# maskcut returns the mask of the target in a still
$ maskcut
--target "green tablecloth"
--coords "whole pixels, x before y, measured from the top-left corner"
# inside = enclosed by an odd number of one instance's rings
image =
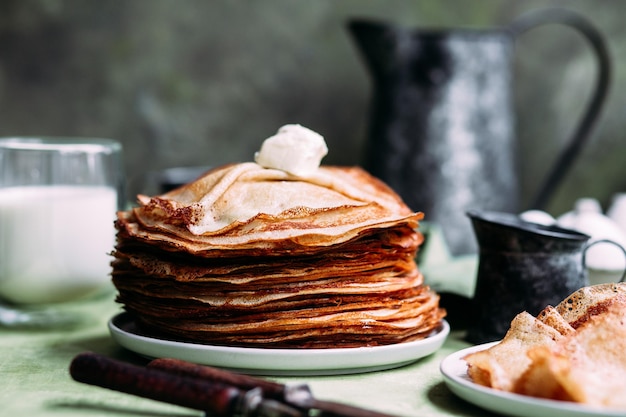
[[[137,364],[146,364],[145,359],[117,345],[108,334],[107,321],[122,309],[114,301],[113,291],[107,294],[91,300],[63,305],[64,309],[74,312],[83,322],[73,328],[28,330],[0,328],[0,416],[44,416],[199,416],[199,412],[75,382],[69,375],[68,367],[75,354],[90,351]],[[282,382],[308,382],[317,398],[338,401],[402,416],[484,416],[488,413],[457,398],[447,389],[439,372],[439,364],[446,355],[468,346],[460,337],[459,333],[453,331],[440,351],[407,366],[391,370],[361,374],[337,376],[275,378]]]

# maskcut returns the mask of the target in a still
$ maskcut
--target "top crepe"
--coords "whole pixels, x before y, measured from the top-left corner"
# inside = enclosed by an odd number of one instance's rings
[[[162,240],[175,247],[184,246],[189,252],[200,253],[208,249],[235,250],[252,249],[295,250],[332,245],[347,241],[369,228],[383,228],[403,223],[415,229],[423,214],[413,213],[390,188],[358,167],[321,167],[311,176],[297,177],[280,170],[264,168],[255,163],[243,163],[221,167],[208,172],[196,181],[163,195],[154,197],[139,196],[140,206],[131,211],[139,225],[129,227],[129,232],[139,238]]]

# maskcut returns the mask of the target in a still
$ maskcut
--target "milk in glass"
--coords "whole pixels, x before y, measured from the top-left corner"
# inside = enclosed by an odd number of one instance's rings
[[[110,254],[113,249],[115,237],[114,220],[117,207],[117,194],[115,189],[103,186],[75,186],[56,185],[52,186],[25,186],[0,188],[0,297],[15,303],[51,303],[91,295],[104,287],[110,281]]]

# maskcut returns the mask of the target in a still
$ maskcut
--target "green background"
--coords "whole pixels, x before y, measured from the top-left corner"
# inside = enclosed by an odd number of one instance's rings
[[[597,197],[606,210],[614,193],[626,191],[623,163],[626,152],[624,143],[626,71],[626,30],[623,24],[626,2],[616,0],[522,1],[475,0],[471,1],[435,0],[414,1],[334,0],[299,1],[153,0],[1,0],[0,5],[0,135],[66,135],[111,137],[124,142],[130,201],[137,192],[149,192],[149,172],[173,166],[214,166],[229,162],[251,160],[260,143],[285,123],[300,123],[324,134],[331,151],[324,163],[352,165],[362,161],[371,88],[370,77],[345,27],[348,18],[369,17],[412,28],[502,27],[525,11],[543,7],[565,7],[583,14],[595,24],[606,37],[613,60],[614,77],[610,97],[596,130],[548,208],[554,216],[570,210],[579,197]],[[554,25],[532,30],[519,40],[515,58],[517,135],[520,145],[520,177],[524,202],[531,198],[572,131],[589,96],[595,75],[594,57],[583,38],[572,30]]]

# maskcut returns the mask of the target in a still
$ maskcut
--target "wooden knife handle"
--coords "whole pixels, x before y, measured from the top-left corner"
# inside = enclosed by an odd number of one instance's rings
[[[215,382],[186,378],[159,370],[140,367],[92,353],[83,353],[74,358],[70,366],[70,374],[76,381],[122,392],[146,398],[203,411],[210,411],[212,416],[221,417],[231,416],[236,409],[238,401],[241,397],[242,393],[239,389]]]
[[[233,386],[245,391],[256,388],[261,388],[265,397],[281,401],[284,400],[285,389],[284,385],[263,379],[224,370],[212,367],[200,365],[181,360],[168,358],[153,359],[147,366],[149,369],[156,369],[177,375],[205,380],[223,384]]]

